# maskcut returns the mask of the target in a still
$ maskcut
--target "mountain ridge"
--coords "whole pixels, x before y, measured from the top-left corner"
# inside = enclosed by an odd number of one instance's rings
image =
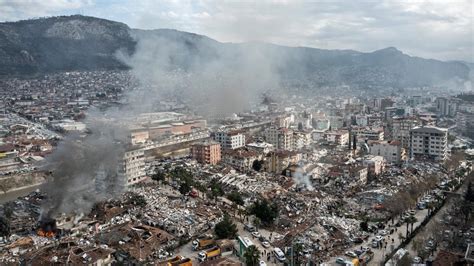
[[[467,80],[469,76],[469,67],[460,62],[447,62],[408,55],[394,47],[388,47],[371,52],[361,52],[353,50],[332,50],[308,47],[291,47],[267,43],[234,43],[220,42],[204,35],[180,31],[173,29],[157,29],[151,30],[133,29],[123,23],[99,18],[77,15],[17,21],[0,23],[0,76],[45,73],[59,71],[111,69],[129,69],[129,66],[117,58],[117,52],[132,56],[136,51],[139,41],[159,39],[161,44],[174,43],[179,44],[184,51],[173,56],[174,67],[184,69],[192,69],[192,64],[204,64],[226,54],[238,57],[247,53],[249,48],[259,48],[266,57],[272,58],[279,74],[286,80],[307,81],[317,85],[346,84],[360,86],[389,86],[398,87],[435,85],[451,79]]]

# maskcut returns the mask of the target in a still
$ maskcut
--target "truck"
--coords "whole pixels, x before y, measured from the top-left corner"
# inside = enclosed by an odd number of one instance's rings
[[[208,260],[212,260],[217,258],[220,257],[221,253],[221,249],[217,246],[214,247],[206,251],[199,252],[198,257],[199,262],[203,262]]]
[[[190,258],[183,258],[177,261],[172,262],[174,263],[169,262],[168,265],[169,266],[192,266],[192,262]]]
[[[204,237],[206,238],[197,239],[192,242],[192,246],[193,250],[201,250],[206,249],[212,247],[216,245],[216,241],[210,237]]]
[[[165,265],[170,266],[179,261],[183,259],[183,257],[179,255],[177,255],[177,256],[167,260],[162,264]]]

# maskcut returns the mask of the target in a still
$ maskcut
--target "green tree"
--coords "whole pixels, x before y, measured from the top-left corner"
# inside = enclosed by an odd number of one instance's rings
[[[128,198],[127,203],[130,204],[137,206],[142,207],[146,206],[147,204],[146,200],[144,196],[134,192],[130,192],[128,195]]]
[[[244,205],[244,201],[241,194],[237,191],[231,191],[227,196],[228,199],[237,204],[242,206]]]
[[[220,183],[214,182],[212,182],[210,186],[211,192],[210,190],[210,195],[212,198],[216,198],[224,195],[224,192]]]
[[[293,261],[294,265],[302,265],[302,257],[303,247],[302,243],[295,243],[293,246],[292,257],[293,255]]]
[[[245,261],[247,266],[255,266],[259,265],[260,256],[260,252],[256,246],[253,245],[248,247],[244,254]]]
[[[154,174],[150,177],[154,180],[157,181],[165,181],[166,177],[166,174],[162,171],[158,169],[156,169]]]
[[[222,221],[216,224],[214,229],[215,233],[219,239],[228,238],[234,238],[236,235],[238,231],[236,224],[234,223],[228,214],[224,214],[224,217]]]
[[[264,200],[258,200],[252,205],[250,209],[250,213],[253,214],[261,220],[263,225],[271,225],[278,216],[279,212],[278,207],[275,203],[270,204],[268,200],[262,199]]]
[[[182,195],[186,195],[191,191],[191,187],[189,183],[188,182],[184,182],[180,185],[179,190],[179,191]]]

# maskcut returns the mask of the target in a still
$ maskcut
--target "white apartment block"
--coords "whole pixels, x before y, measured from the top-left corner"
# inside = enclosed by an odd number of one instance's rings
[[[219,131],[214,133],[214,140],[220,143],[222,148],[225,149],[236,149],[245,146],[245,136],[242,132],[238,131]]]
[[[445,160],[448,155],[448,129],[431,126],[414,127],[410,132],[411,137],[410,146],[410,158],[416,158],[425,157],[436,160]]]
[[[134,150],[126,151],[124,155],[122,167],[122,173],[124,176],[126,182],[125,183],[127,186],[135,184],[142,181],[146,178],[145,167],[145,157],[144,150],[140,149]]]
[[[280,128],[273,126],[270,127],[265,129],[264,135],[265,135],[266,142],[267,142],[273,145],[276,149],[287,150],[292,150],[294,145],[293,131],[291,129],[285,128]]]

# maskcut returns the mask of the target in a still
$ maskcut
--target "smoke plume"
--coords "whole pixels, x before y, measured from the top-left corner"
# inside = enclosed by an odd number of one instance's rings
[[[125,130],[104,115],[96,111],[90,111],[86,123],[90,133],[84,135],[76,134],[69,135],[59,144],[57,149],[47,160],[45,168],[51,170],[51,175],[46,183],[40,189],[47,194],[48,198],[42,207],[42,216],[51,217],[59,213],[81,213],[89,211],[94,202],[116,195],[123,190],[123,178],[121,178],[118,170],[124,150]]]
[[[265,45],[255,44],[238,45],[238,49],[206,49],[214,46],[213,41],[204,37],[192,35],[185,37],[169,30],[162,34],[144,34],[139,31],[134,34],[137,41],[136,50],[132,56],[117,52],[117,57],[131,67],[132,74],[139,82],[139,88],[131,88],[124,96],[125,105],[120,108],[101,112],[94,110],[88,111],[85,123],[90,133],[85,136],[77,135],[68,136],[59,146],[57,150],[47,161],[46,169],[52,169],[52,174],[48,182],[41,189],[48,194],[48,200],[43,206],[43,215],[49,217],[62,212],[73,212],[80,213],[89,211],[93,204],[99,200],[115,196],[122,192],[124,179],[118,171],[127,140],[127,130],[126,121],[141,113],[159,110],[160,101],[172,99],[189,107],[193,112],[208,117],[221,117],[246,110],[261,101],[263,92],[277,88],[279,84],[275,61],[276,56],[271,56],[272,52],[266,51]]]
[[[202,36],[177,32],[170,30],[161,30],[157,31],[138,31],[135,36],[137,43],[136,52],[131,56],[118,55],[120,59],[132,68],[132,72],[136,76],[147,93],[149,97],[142,105],[147,106],[156,104],[156,100],[174,96],[185,104],[198,114],[208,117],[225,116],[230,114],[248,110],[262,99],[262,94],[266,91],[278,88],[280,80],[276,70],[275,58],[263,44],[244,44],[225,46],[217,45],[217,42]]]

